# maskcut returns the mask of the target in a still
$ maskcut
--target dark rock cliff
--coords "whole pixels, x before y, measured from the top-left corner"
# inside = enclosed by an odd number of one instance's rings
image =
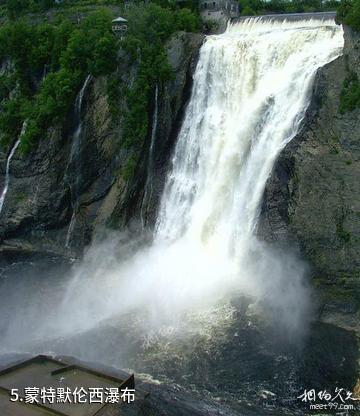
[[[75,109],[63,126],[53,128],[29,155],[23,155],[18,150],[12,159],[10,185],[0,218],[0,248],[3,260],[18,253],[31,255],[45,252],[67,255],[79,254],[91,240],[95,230],[107,226],[121,226],[127,224],[134,216],[138,218],[146,177],[148,173],[147,167],[152,125],[142,147],[141,154],[136,155],[138,162],[133,176],[124,175],[131,151],[123,145],[122,124],[126,98],[119,96],[119,110],[117,116],[113,115],[108,102],[106,77],[90,79],[84,91],[82,106],[77,114]],[[155,142],[154,189],[144,215],[150,220],[154,214],[164,178],[164,172],[191,88],[192,75],[203,36],[199,34],[177,33],[167,44],[168,59],[174,71],[174,78],[158,86],[159,90],[158,125]],[[130,65],[125,56],[121,56],[117,75],[124,85],[130,86],[136,75],[136,64]],[[0,190],[4,187],[7,154],[0,152]],[[154,104],[149,109],[149,120],[153,119]]]
[[[184,33],[180,33],[171,38],[168,44],[168,60],[176,75],[171,81],[158,85],[157,114],[157,121],[154,133],[154,148],[151,155],[150,148],[155,120],[154,116],[156,96],[154,90],[150,114],[150,120],[147,137],[145,141],[141,156],[136,167],[136,174],[127,187],[124,197],[119,199],[111,217],[112,221],[121,226],[132,223],[136,228],[141,220],[143,226],[151,226],[154,222],[160,195],[162,191],[166,177],[166,173],[171,152],[181,126],[186,106],[191,94],[192,78],[197,62],[199,49],[203,41],[203,35],[199,35]],[[149,176],[151,176],[152,184],[152,192],[145,195],[146,183]]]
[[[344,31],[345,43],[344,54],[318,71],[311,102],[301,130],[295,139],[287,145],[281,154],[266,188],[260,230],[267,238],[281,243],[290,241],[299,246],[305,259],[311,264],[314,287],[318,290],[321,319],[327,322],[359,331],[360,327],[359,311],[360,299],[360,115],[360,108],[341,114],[339,110],[339,103],[344,81],[350,70],[355,71],[360,75],[360,36],[345,26]]]

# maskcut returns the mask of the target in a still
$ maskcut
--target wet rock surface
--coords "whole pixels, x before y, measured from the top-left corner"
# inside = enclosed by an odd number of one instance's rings
[[[295,139],[287,145],[280,155],[266,189],[263,206],[263,213],[260,233],[280,245],[290,243],[301,248],[302,256],[310,263],[312,280],[318,295],[321,319],[348,329],[359,331],[360,259],[360,198],[360,161],[360,110],[356,109],[350,112],[340,113],[339,106],[343,83],[350,70],[360,74],[359,35],[345,27],[344,32],[345,42],[344,55],[322,68],[318,73],[314,88],[313,97],[301,130]]]

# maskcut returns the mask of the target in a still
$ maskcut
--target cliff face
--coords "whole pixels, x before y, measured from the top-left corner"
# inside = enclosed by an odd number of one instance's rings
[[[152,126],[139,154],[134,155],[123,145],[122,126],[126,103],[121,91],[118,98],[119,110],[114,117],[108,103],[106,78],[90,79],[84,91],[81,108],[77,115],[75,109],[63,126],[53,128],[29,155],[22,155],[18,150],[12,159],[10,184],[0,219],[0,243],[3,259],[18,253],[48,252],[69,255],[80,253],[84,246],[89,243],[95,229],[110,225],[124,225],[134,216],[138,216],[145,182],[148,172],[147,167]],[[159,93],[158,122],[154,153],[158,157],[153,169],[160,165],[163,171],[173,143],[191,87],[192,74],[203,37],[195,34],[179,33],[170,40],[167,50],[169,60],[174,72],[174,78],[158,86]],[[117,73],[123,85],[130,86],[136,75],[136,64],[130,65],[122,55]],[[156,206],[165,172],[154,172],[156,187],[147,205],[146,216],[150,218]],[[5,180],[6,153],[0,153],[0,190]],[[139,161],[133,175],[126,174],[126,166],[133,155]],[[153,104],[149,111],[149,118],[153,119]]]
[[[136,159],[135,175],[127,175],[126,167],[133,154],[123,143],[123,115],[126,105],[124,97],[119,96],[119,114],[114,117],[108,103],[106,78],[91,79],[84,90],[83,103],[80,114],[82,130],[78,137],[79,119],[75,112],[67,119],[66,127],[54,127],[31,154],[24,156],[17,152],[12,160],[10,185],[0,219],[0,249],[5,258],[17,253],[49,252],[64,255],[78,254],[92,239],[94,231],[106,226],[121,227],[128,224],[151,226],[154,221],[157,207],[164,183],[169,157],[179,129],[191,88],[192,77],[203,35],[179,33],[170,40],[167,46],[168,59],[174,71],[174,78],[159,85],[157,101],[155,89],[149,111],[150,122],[146,139]],[[345,45],[344,54],[318,72],[310,105],[301,130],[282,152],[266,187],[259,230],[266,238],[282,243],[290,241],[301,247],[304,258],[311,264],[313,281],[319,291],[321,317],[324,321],[359,330],[360,260],[360,161],[360,109],[340,114],[339,101],[344,81],[351,70],[360,74],[360,36],[345,27]],[[136,75],[136,64],[130,66],[125,57],[121,57],[117,73],[124,85],[131,85]],[[4,182],[6,154],[0,152],[0,190]],[[145,191],[151,176],[151,192]],[[154,149],[150,151],[152,136]]]
[[[303,255],[312,267],[313,282],[320,295],[320,306],[321,319],[327,322],[359,331],[360,327],[359,311],[360,279],[360,108],[343,114],[339,113],[339,101],[344,81],[351,70],[360,75],[360,36],[345,27],[344,31],[345,43],[344,54],[318,72],[311,103],[301,130],[296,138],[286,146],[282,152],[267,186],[265,194],[260,230],[267,238],[280,242],[291,241],[300,246]]]
[[[166,173],[172,148],[175,143],[183,118],[187,103],[190,97],[192,84],[192,76],[195,70],[198,57],[198,53],[204,37],[199,34],[179,33],[170,39],[168,46],[168,60],[175,74],[174,78],[170,81],[157,86],[158,90],[156,98],[156,90],[154,90],[150,114],[150,121],[147,136],[142,152],[136,167],[136,173],[126,188],[123,199],[119,197],[111,217],[111,222],[119,226],[131,225],[136,228],[140,226],[152,226],[154,222],[158,204],[166,178]],[[153,139],[153,149],[150,148]]]

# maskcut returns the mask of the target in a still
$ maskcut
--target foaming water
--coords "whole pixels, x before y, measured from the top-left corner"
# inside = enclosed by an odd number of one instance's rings
[[[262,195],[275,160],[282,148],[296,135],[310,100],[311,90],[317,69],[341,55],[343,43],[342,29],[331,21],[268,22],[257,19],[249,19],[243,22],[229,26],[225,34],[208,37],[201,49],[191,97],[175,149],[162,198],[152,244],[146,247],[122,234],[110,236],[106,241],[92,246],[81,265],[75,269],[75,276],[65,289],[60,303],[53,305],[49,317],[38,316],[37,326],[29,338],[53,337],[89,331],[109,319],[113,322],[127,321],[149,332],[164,327],[182,328],[185,322],[191,322],[200,329],[204,320],[192,318],[214,310],[222,310],[218,305],[227,303],[230,296],[250,295],[256,304],[286,330],[296,332],[302,327],[308,311],[308,293],[304,283],[306,267],[294,254],[271,247],[257,238],[256,231]],[[20,343],[15,316],[11,327],[4,338]],[[228,318],[231,308],[224,307],[224,313],[209,313],[215,323]],[[137,319],[137,310],[142,310],[142,319]]]

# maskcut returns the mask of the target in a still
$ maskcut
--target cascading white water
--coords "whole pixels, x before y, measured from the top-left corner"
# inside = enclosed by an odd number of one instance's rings
[[[17,149],[21,142],[21,137],[25,132],[26,127],[27,123],[28,122],[24,121],[21,132],[19,137],[12,148],[8,156],[6,164],[5,181],[4,187],[0,197],[0,214],[1,214],[3,207],[6,195],[8,191],[10,180],[10,167],[11,161]]]
[[[76,218],[76,212],[74,207],[74,209],[71,218],[68,228],[66,236],[65,247],[68,248],[70,247],[70,243],[72,234],[75,226]]]
[[[289,253],[280,253],[258,240],[255,233],[261,200],[266,182],[279,152],[296,134],[311,97],[311,90],[317,69],[341,55],[343,43],[342,29],[331,20],[309,20],[290,22],[264,21],[260,19],[249,19],[230,26],[224,34],[208,37],[201,49],[192,92],[174,154],[163,194],[152,246],[141,250],[118,266],[110,277],[102,280],[103,289],[108,293],[102,309],[107,313],[140,305],[159,311],[162,318],[167,312],[173,316],[196,305],[203,304],[237,290],[266,302],[272,310],[285,317],[290,316],[296,321],[301,321],[307,302],[302,282],[305,266]]]
[[[86,78],[79,93],[76,98],[75,104],[75,108],[76,114],[79,120],[79,123],[76,131],[74,136],[76,140],[78,138],[81,136],[82,124],[81,116],[82,106],[84,95],[87,88],[90,82],[92,77],[90,73]]]
[[[316,70],[338,56],[343,45],[342,30],[332,21],[315,21],[281,22],[249,19],[241,23],[229,26],[225,34],[209,37],[201,50],[200,59],[195,75],[193,92],[173,158],[173,167],[167,181],[157,224],[157,239],[174,241],[180,237],[198,242],[205,250],[211,248],[239,255],[247,241],[253,234],[256,226],[260,203],[264,188],[275,160],[280,151],[296,134],[310,98],[310,91]]]
[[[0,213],[1,213],[5,199],[9,187],[10,177],[10,166],[11,160],[14,155],[16,150],[20,143],[20,139],[18,139],[15,143],[11,150],[7,159],[6,165],[5,182],[3,190],[0,197]]]
[[[82,273],[96,275],[93,280],[87,279],[85,293],[82,285],[83,298],[90,299],[97,293],[97,307],[96,320],[139,306],[149,308],[155,320],[167,316],[173,317],[194,307],[202,307],[234,292],[246,293],[268,305],[272,312],[283,317],[287,326],[294,326],[302,320],[307,306],[307,296],[302,282],[306,267],[291,254],[277,251],[257,239],[255,234],[261,200],[266,182],[278,154],[297,132],[311,97],[311,90],[317,69],[334,59],[341,53],[343,44],[342,29],[331,20],[310,20],[291,22],[263,21],[259,19],[249,19],[241,23],[230,25],[224,34],[208,37],[201,49],[192,92],[174,154],[163,194],[152,245],[122,259],[109,274],[90,272],[104,261],[97,256],[97,249],[92,250],[88,265],[82,269]],[[85,308],[81,317],[82,326],[89,315]],[[99,273],[102,277],[99,289]]]

